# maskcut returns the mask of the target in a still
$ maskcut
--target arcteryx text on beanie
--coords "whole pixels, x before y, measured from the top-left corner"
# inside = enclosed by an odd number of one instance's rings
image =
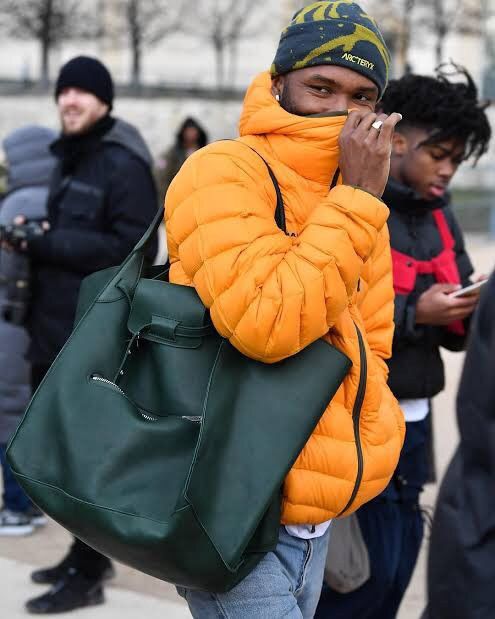
[[[294,16],[288,27],[283,31],[271,70],[272,76],[282,75],[299,69],[326,64],[342,66],[353,70],[372,80],[377,86],[381,95],[385,89],[388,81],[390,54],[385,42],[374,20],[362,10],[357,3],[346,1],[319,1],[301,9]]]
[[[55,94],[56,100],[63,89],[72,87],[77,88],[93,94],[103,102],[112,107],[114,95],[114,87],[112,77],[108,70],[100,61],[95,58],[84,56],[78,56],[67,62],[61,69],[56,83]]]

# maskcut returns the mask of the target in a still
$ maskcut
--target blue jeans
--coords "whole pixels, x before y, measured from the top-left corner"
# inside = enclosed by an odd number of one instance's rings
[[[229,592],[218,594],[178,588],[179,594],[187,600],[192,616],[196,619],[279,619],[312,619],[318,603],[323,579],[330,529],[322,537],[306,540],[290,536],[284,527],[280,527],[279,540],[275,550],[267,554],[250,574]]]
[[[19,512],[24,512],[34,505],[17,482],[6,460],[6,445],[0,443],[0,459],[3,476],[3,507],[12,511]]]

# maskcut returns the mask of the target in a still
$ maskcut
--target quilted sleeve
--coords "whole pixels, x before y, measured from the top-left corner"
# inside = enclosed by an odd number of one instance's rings
[[[371,267],[371,277],[367,294],[359,306],[360,311],[364,321],[368,342],[375,359],[383,372],[386,381],[388,377],[388,367],[385,360],[391,357],[394,328],[394,297],[392,265],[388,227],[384,226],[380,233],[374,250],[370,259]]]
[[[397,400],[387,384],[389,371],[388,366],[385,360],[391,357],[394,331],[394,297],[392,267],[388,226],[384,226],[380,233],[374,250],[370,259],[371,267],[371,277],[367,293],[359,307],[365,326],[368,343],[372,354],[376,372],[375,377],[382,383],[380,411],[393,412],[398,426],[402,448],[405,435],[405,424],[404,417]],[[389,457],[394,457],[392,448],[389,452]],[[399,450],[395,456],[399,457]]]
[[[362,191],[348,186],[337,186],[316,206],[298,237],[289,237],[279,230],[274,220],[275,192],[263,163],[256,154],[238,155],[238,145],[232,143],[221,151],[218,145],[200,151],[188,159],[169,189],[166,201],[166,224],[171,263],[171,280],[183,283],[186,278],[193,284],[205,305],[210,308],[212,319],[218,331],[245,355],[267,363],[275,362],[294,354],[325,334],[348,304],[356,288],[362,267],[374,248],[378,233],[385,223],[388,211],[381,201]]]

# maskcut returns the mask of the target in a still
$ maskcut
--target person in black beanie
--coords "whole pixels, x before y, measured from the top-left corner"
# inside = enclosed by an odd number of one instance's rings
[[[69,61],[62,67],[56,83],[55,97],[59,111],[62,133],[50,147],[58,161],[52,178],[47,205],[48,219],[43,225],[44,235],[30,237],[16,249],[26,253],[31,259],[33,276],[31,304],[28,321],[31,343],[28,355],[32,365],[32,389],[36,389],[71,332],[76,309],[79,288],[83,278],[95,271],[120,264],[146,230],[157,211],[157,196],[151,170],[152,158],[142,137],[133,126],[110,115],[113,103],[114,89],[111,75],[103,64],[94,58],[79,56]],[[49,591],[27,602],[27,612],[39,614],[58,613],[104,602],[102,582],[113,574],[112,564],[108,559],[76,539],[64,559],[56,566],[35,571],[32,575],[33,582],[53,585]],[[16,223],[24,222],[21,216]]]
[[[55,92],[55,99],[57,102],[61,93],[67,89],[76,86],[78,89],[94,95],[101,102],[107,105],[110,111],[113,109],[114,87],[111,75],[106,67],[96,59],[84,56],[78,56],[67,62],[61,69],[56,83]]]

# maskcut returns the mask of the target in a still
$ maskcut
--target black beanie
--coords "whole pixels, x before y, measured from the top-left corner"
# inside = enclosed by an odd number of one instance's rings
[[[78,56],[67,62],[61,69],[56,83],[55,94],[56,100],[63,89],[73,87],[81,89],[94,95],[103,102],[112,107],[114,94],[113,80],[107,68],[98,60],[94,58],[85,56]]]

